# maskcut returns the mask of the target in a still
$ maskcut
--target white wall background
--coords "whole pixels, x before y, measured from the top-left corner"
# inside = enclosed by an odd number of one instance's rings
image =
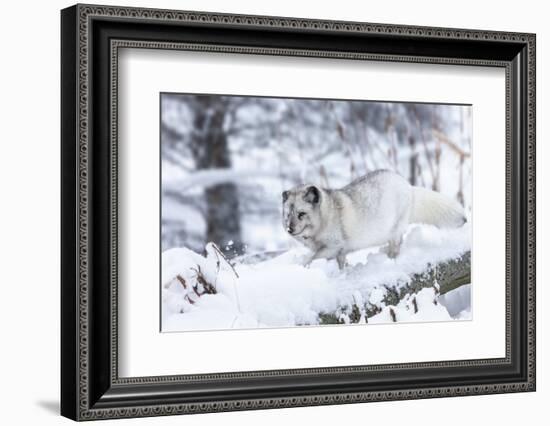
[[[31,1],[9,2],[2,7],[0,85],[1,124],[0,129],[0,328],[0,400],[2,404],[0,415],[3,424],[69,424],[68,420],[58,416],[59,386],[59,151],[59,9],[71,5],[68,1],[53,0],[46,2]],[[103,0],[103,4],[120,4],[136,6],[363,21],[389,23],[533,32],[537,32],[538,182],[538,391],[534,393],[321,407],[149,419],[121,420],[119,424],[177,424],[198,425],[233,424],[252,425],[299,424],[315,420],[316,425],[355,424],[395,424],[401,421],[411,425],[462,425],[483,420],[499,426],[518,424],[543,424],[548,416],[547,404],[550,399],[550,369],[548,365],[550,334],[550,317],[546,311],[549,292],[545,285],[549,278],[550,234],[544,219],[550,215],[550,201],[545,186],[550,185],[550,172],[544,161],[549,158],[550,149],[547,143],[550,127],[545,119],[550,113],[548,82],[550,74],[550,29],[547,24],[544,2],[534,0],[514,1],[490,1],[466,0],[450,2],[419,0],[414,1],[364,2],[341,0],[331,2],[284,0],[264,2],[249,0],[147,0]]]

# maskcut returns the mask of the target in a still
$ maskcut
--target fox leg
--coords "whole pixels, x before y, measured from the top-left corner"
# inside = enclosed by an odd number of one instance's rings
[[[340,270],[343,270],[346,265],[346,254],[341,251],[340,251],[337,256],[336,259]]]
[[[400,214],[393,229],[390,231],[391,237],[388,242],[387,246],[380,250],[387,254],[389,258],[395,258],[399,255],[404,233],[405,233],[408,223],[408,218],[410,215],[410,208],[404,208]]]
[[[339,256],[340,251],[333,248],[322,247],[316,251],[309,257],[304,266],[309,266],[313,260],[322,258],[331,259]]]
[[[389,258],[395,258],[399,255],[401,246],[403,238],[401,234],[399,237],[392,238],[388,243],[388,244],[380,250],[385,253],[386,253]]]

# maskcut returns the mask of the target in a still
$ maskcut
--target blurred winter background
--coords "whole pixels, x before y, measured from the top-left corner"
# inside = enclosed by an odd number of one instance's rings
[[[281,191],[303,183],[311,183],[332,188],[344,186],[355,178],[373,170],[384,168],[396,171],[411,183],[440,191],[462,203],[468,211],[471,207],[471,107],[454,105],[270,98],[206,95],[161,94],[162,193],[162,249],[185,246],[201,254],[207,242],[214,242],[229,255],[281,250],[293,243],[281,226]]]

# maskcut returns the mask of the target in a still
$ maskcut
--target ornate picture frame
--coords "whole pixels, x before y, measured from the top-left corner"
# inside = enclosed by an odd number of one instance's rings
[[[61,11],[62,92],[61,149],[62,234],[61,331],[61,414],[75,420],[85,420],[288,407],[530,391],[535,391],[535,35],[518,33],[254,16],[88,5],[76,5]],[[118,205],[119,201],[117,133],[118,103],[118,53],[121,48],[176,50],[375,61],[493,67],[505,69],[506,139],[502,145],[506,152],[506,214],[506,328],[505,357],[499,358],[365,365],[139,377],[120,377],[118,349]]]

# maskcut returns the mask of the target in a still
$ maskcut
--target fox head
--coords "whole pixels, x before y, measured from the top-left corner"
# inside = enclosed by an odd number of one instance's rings
[[[306,240],[316,235],[321,227],[321,205],[323,197],[322,190],[314,185],[302,185],[286,191],[282,192],[283,210],[283,227],[290,235],[300,240]]]

